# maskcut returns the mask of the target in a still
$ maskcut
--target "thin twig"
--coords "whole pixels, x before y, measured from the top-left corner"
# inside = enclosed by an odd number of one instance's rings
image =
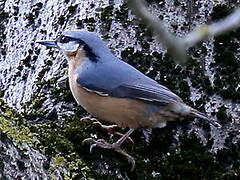
[[[191,47],[204,40],[212,36],[217,36],[232,30],[240,26],[240,8],[236,9],[234,13],[231,14],[224,19],[212,24],[208,25],[202,25],[191,32],[184,38],[179,38],[169,33],[167,29],[164,27],[164,23],[160,20],[152,15],[151,15],[146,6],[142,0],[128,0],[129,5],[132,9],[135,14],[140,18],[142,22],[150,28],[155,34],[158,40],[164,44],[168,49],[174,58],[175,56],[176,62],[182,63],[186,62],[186,52],[187,48]]]
[[[175,57],[178,57],[178,62],[182,63],[186,61],[186,50],[183,45],[183,44],[180,39],[175,36],[174,36],[168,32],[166,28],[164,27],[164,23],[157,18],[151,15],[148,10],[144,4],[142,0],[129,0],[128,2],[130,7],[131,7],[135,14],[140,18],[142,22],[150,28],[154,33],[159,41],[163,43],[168,49],[171,54]]]
[[[240,8],[238,8],[231,14],[224,19],[219,21],[220,22],[213,23],[209,25],[203,25],[197,28],[187,35],[184,39],[184,40],[186,47],[191,47],[204,40],[212,36],[217,36],[233,30],[240,26]]]

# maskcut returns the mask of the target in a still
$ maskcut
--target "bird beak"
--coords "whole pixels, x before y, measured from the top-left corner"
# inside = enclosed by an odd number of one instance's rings
[[[51,40],[47,41],[49,40],[40,40],[35,42],[38,43],[42,45],[44,45],[48,47],[58,48],[56,41]]]

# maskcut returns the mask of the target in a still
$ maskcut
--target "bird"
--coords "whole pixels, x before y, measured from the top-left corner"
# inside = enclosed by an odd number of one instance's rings
[[[82,143],[91,142],[90,153],[93,147],[97,146],[102,148],[111,149],[125,156],[132,165],[131,172],[135,167],[135,159],[121,148],[121,144],[133,133],[135,129],[142,128],[161,128],[165,126],[167,121],[172,121],[177,118],[192,117],[200,118],[207,121],[216,127],[222,127],[217,121],[213,120],[203,113],[185,104],[181,98],[166,87],[155,81],[124,61],[116,57],[110,50],[105,43],[95,32],[91,32],[83,29],[78,30],[67,30],[54,40],[40,40],[36,43],[50,47],[59,49],[65,56],[68,61],[68,73],[70,89],[77,103],[93,116],[101,120],[113,123],[120,127],[129,129],[119,140],[111,144],[102,139],[97,140],[92,138],[85,139]]]

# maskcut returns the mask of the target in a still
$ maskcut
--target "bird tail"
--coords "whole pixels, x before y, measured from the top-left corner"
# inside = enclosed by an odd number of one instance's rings
[[[196,117],[198,117],[207,121],[214,126],[218,128],[219,128],[223,127],[217,122],[213,120],[206,116],[208,115],[205,114],[200,112],[195,109],[191,108],[191,114]]]

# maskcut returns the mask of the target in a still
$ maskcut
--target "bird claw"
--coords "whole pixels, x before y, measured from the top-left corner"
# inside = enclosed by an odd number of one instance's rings
[[[93,138],[87,138],[82,141],[82,145],[85,145],[87,143],[91,143],[95,141]]]
[[[90,147],[90,153],[92,153],[92,149],[97,146],[95,145],[97,144],[92,144]]]
[[[122,137],[123,135],[123,134],[116,131],[116,128],[119,126],[115,125],[104,125],[99,121],[95,118],[91,118],[91,116],[86,116],[88,117],[84,117],[79,120],[82,121],[89,121],[89,120],[93,122],[93,124],[99,127],[103,130],[108,132],[109,133],[113,135],[115,135],[119,137]],[[127,137],[126,142],[134,144],[134,141],[130,138],[132,137]]]
[[[101,139],[96,140],[92,138],[87,138],[83,140],[82,143],[83,145],[87,143],[90,143],[91,144],[90,149],[90,153],[91,153],[93,148],[97,146],[103,148],[107,149],[111,149],[110,144],[109,145],[106,141],[105,143],[105,140]]]
[[[119,137],[122,137],[124,134],[117,132],[116,129],[118,126],[116,125],[104,125],[100,122],[96,120],[97,121],[93,122],[94,125],[98,125],[97,126],[111,134],[115,135]],[[134,144],[134,141],[130,138],[132,137],[127,137],[126,142]]]
[[[131,156],[128,154],[123,150],[119,147],[119,148],[114,149],[115,151],[121,154],[126,157],[128,161],[131,165],[131,167],[130,171],[132,172],[135,168],[135,159]]]
[[[96,125],[102,129],[110,133],[110,134],[114,134],[115,130],[117,127],[117,125],[110,125],[106,126],[108,125],[103,125],[101,122],[97,121],[93,122],[94,125]]]
[[[87,138],[82,141],[82,145],[85,145],[87,143],[91,144],[90,147],[90,151],[89,149],[90,153],[92,153],[92,149],[97,146],[96,144],[96,140],[95,140],[92,138]]]
[[[117,125],[104,125],[95,118],[92,118],[89,116],[85,117],[84,117],[79,120],[82,121],[92,121],[94,125],[95,125],[108,132],[111,134],[114,134],[115,130],[117,127]]]
[[[132,156],[128,155],[131,156],[127,158],[129,163],[132,165],[130,171],[133,172],[135,168],[135,160]]]
[[[131,165],[131,170],[132,172],[135,168],[135,161],[133,157],[128,154],[123,150],[121,149],[119,144],[115,143],[111,144],[106,142],[105,140],[101,139],[96,140],[92,138],[87,138],[82,141],[82,143],[83,145],[87,143],[88,143],[92,144],[90,146],[90,153],[92,153],[92,149],[95,147],[98,147],[108,149],[112,149],[117,152],[121,154],[126,157],[126,158]]]

